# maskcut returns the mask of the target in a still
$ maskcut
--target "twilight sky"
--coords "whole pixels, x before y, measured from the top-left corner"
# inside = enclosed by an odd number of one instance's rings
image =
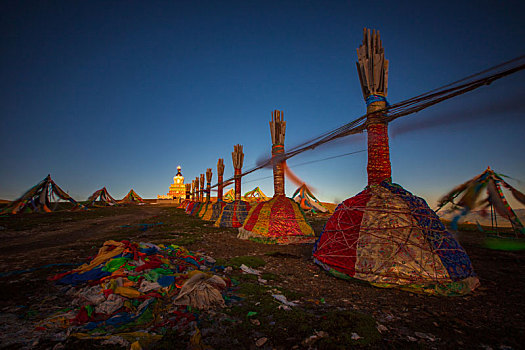
[[[363,27],[380,29],[386,56],[390,61],[388,99],[392,104],[525,54],[524,2],[520,1],[382,1],[81,1],[0,1],[0,127],[0,199],[15,199],[50,173],[57,184],[78,200],[85,200],[91,193],[105,185],[115,198],[122,198],[131,188],[147,199],[166,193],[179,164],[188,182],[211,166],[215,184],[217,158],[225,158],[225,178],[233,175],[231,156],[234,144],[244,144],[246,170],[256,164],[257,159],[269,154],[271,147],[269,124],[272,109],[283,110],[287,126],[285,146],[289,148],[361,116],[366,111],[356,71],[356,48],[361,44]],[[395,121],[389,126],[393,181],[427,200],[433,208],[439,197],[458,184],[482,172],[488,166],[517,180],[508,181],[523,191],[525,178],[525,87],[523,71],[468,94]],[[304,165],[299,164],[366,149],[366,135],[356,135],[288,160],[291,169],[314,188],[319,200],[338,202],[359,193],[366,185],[366,152]],[[261,170],[244,178],[243,193],[258,185],[268,195],[273,195],[271,170]],[[290,196],[297,186],[287,181],[286,192]]]

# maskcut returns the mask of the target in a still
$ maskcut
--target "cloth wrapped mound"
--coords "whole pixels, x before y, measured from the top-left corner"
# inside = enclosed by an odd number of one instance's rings
[[[356,196],[346,200],[339,205],[328,221],[323,232],[315,244],[313,252],[314,261],[336,276],[343,278],[356,278],[380,287],[395,287],[416,292],[445,295],[460,295],[468,293],[475,289],[479,284],[468,255],[453,235],[448,232],[437,216],[422,198],[413,195],[398,185],[383,181],[379,185],[368,187]]]
[[[312,243],[315,241],[314,232],[312,228],[306,221],[304,214],[297,203],[293,200],[285,196],[276,196],[268,201],[259,203],[252,208],[242,228],[239,228],[238,238],[251,240],[264,243],[288,244],[299,243]]]

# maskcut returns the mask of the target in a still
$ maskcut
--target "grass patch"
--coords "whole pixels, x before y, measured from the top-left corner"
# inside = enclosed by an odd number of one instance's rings
[[[381,336],[376,327],[376,321],[370,316],[365,314],[352,311],[342,310],[344,311],[335,311],[324,314],[320,319],[318,325],[319,328],[329,333],[330,337],[321,339],[318,343],[320,348],[335,349],[346,349],[350,346],[367,346],[380,341]],[[352,333],[358,334],[361,338],[356,340],[352,339]]]
[[[254,340],[263,336],[270,338],[269,345],[290,348],[299,344],[317,331],[326,331],[330,337],[320,339],[315,343],[314,348],[325,349],[345,349],[352,346],[359,347],[368,346],[380,341],[381,337],[376,328],[376,322],[371,316],[351,311],[321,312],[318,307],[308,308],[301,306],[294,307],[290,310],[279,309],[280,303],[272,297],[272,288],[247,281],[240,284],[237,293],[244,299],[232,305],[226,312],[229,318],[238,321],[230,322],[221,322],[221,330],[237,343],[240,348],[253,348]],[[291,301],[300,294],[282,289],[278,290]],[[356,340],[352,339],[352,333],[358,334],[361,338]],[[213,320],[205,320],[203,327],[209,326],[208,322],[213,323]],[[214,338],[207,338],[208,342]],[[219,346],[214,348],[223,348]]]
[[[257,275],[247,274],[237,274],[239,275],[235,275],[235,278],[239,280],[246,281],[256,281],[258,280],[258,276]]]
[[[255,268],[263,266],[267,265],[266,264],[266,263],[262,258],[255,256],[240,256],[232,258],[228,261],[228,265],[238,268],[243,264],[249,267]]]
[[[278,275],[271,273],[263,273],[261,276],[262,279],[268,280],[279,281],[283,279]]]
[[[192,235],[184,235],[184,234],[180,237],[175,239],[173,243],[180,246],[185,246],[197,243],[201,241],[202,240],[202,236],[194,234]]]

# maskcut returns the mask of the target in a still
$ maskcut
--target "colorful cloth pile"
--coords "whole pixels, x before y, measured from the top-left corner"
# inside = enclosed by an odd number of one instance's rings
[[[59,274],[51,278],[59,284],[72,286],[66,293],[73,296],[75,308],[67,312],[54,315],[37,326],[41,329],[67,328],[71,335],[79,338],[116,335],[139,331],[147,333],[148,337],[161,335],[168,329],[183,329],[196,318],[188,309],[206,309],[224,306],[223,292],[230,281],[211,273],[210,268],[214,261],[210,258],[192,253],[182,247],[174,245],[165,246],[148,243],[119,242],[110,240],[104,243],[97,254],[90,262],[70,271]]]
[[[470,292],[480,284],[474,272],[470,259],[455,237],[448,232],[435,213],[431,210],[423,199],[415,196],[398,185],[384,181],[380,184],[368,187],[356,196],[342,202],[328,221],[323,232],[315,244],[313,254],[315,261],[336,276],[344,278],[350,277],[366,281],[378,287],[394,287],[417,292],[446,295],[462,295]]]

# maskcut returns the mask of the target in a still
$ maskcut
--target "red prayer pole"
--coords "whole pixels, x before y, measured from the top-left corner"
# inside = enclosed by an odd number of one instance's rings
[[[223,175],[218,175],[218,188],[217,201],[222,201],[223,199]]]
[[[368,147],[368,162],[367,166],[368,180],[368,186],[380,184],[383,180],[391,181],[391,166],[389,154],[388,124],[381,120],[383,115],[381,112],[373,113],[386,107],[386,101],[375,101],[367,106],[367,112],[369,115],[367,119]]]
[[[284,183],[284,176],[283,163],[280,161],[278,161],[280,157],[278,156],[284,154],[284,145],[280,144],[273,144],[272,147],[273,170],[274,184],[274,196],[285,196]]]
[[[241,199],[241,168],[236,168],[234,169],[235,189],[235,201],[240,201]]]

